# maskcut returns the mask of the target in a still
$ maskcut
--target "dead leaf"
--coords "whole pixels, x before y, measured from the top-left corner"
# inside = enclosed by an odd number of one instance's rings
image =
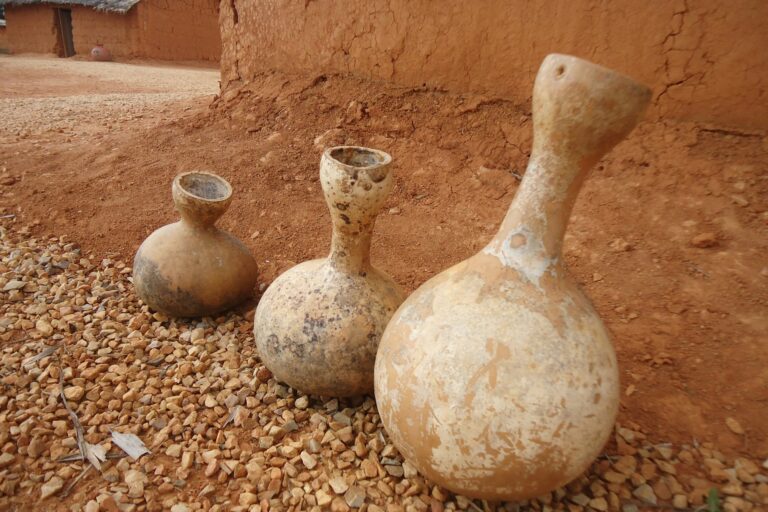
[[[145,445],[142,440],[135,435],[130,433],[126,434],[110,430],[113,443],[120,448],[134,460],[136,460],[143,455],[151,452]]]

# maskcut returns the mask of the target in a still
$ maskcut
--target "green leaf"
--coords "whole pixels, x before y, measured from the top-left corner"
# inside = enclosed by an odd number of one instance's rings
[[[719,501],[720,503],[719,494],[717,488],[712,487],[714,488],[710,488],[707,499],[707,512],[721,512]]]

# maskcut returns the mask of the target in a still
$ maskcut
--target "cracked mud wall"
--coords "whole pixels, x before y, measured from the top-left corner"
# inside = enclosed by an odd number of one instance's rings
[[[764,0],[677,0],[658,2],[631,0],[589,0],[532,2],[524,0],[443,0],[376,0],[365,2],[350,0],[222,0],[220,20],[222,35],[222,89],[235,90],[263,71],[276,70],[292,73],[346,73],[413,86],[426,86],[511,99],[520,103],[529,103],[534,76],[543,57],[552,52],[570,53],[621,71],[651,85],[655,93],[651,115],[707,122],[747,129],[768,129],[768,3]]]

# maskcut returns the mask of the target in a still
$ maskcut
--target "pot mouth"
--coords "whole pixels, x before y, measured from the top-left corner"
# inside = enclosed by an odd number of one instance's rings
[[[336,146],[325,150],[324,155],[343,167],[353,170],[368,170],[375,169],[390,164],[392,160],[392,156],[383,151],[359,146]]]
[[[174,180],[179,190],[186,195],[197,200],[212,203],[222,202],[228,200],[232,194],[232,187],[227,181],[219,176],[212,173],[201,171],[193,171],[180,174]]]
[[[616,83],[620,83],[625,87],[636,90],[641,94],[650,97],[651,91],[648,86],[623,73],[575,56],[566,54],[553,53],[546,56],[544,62],[549,61],[554,68],[554,78],[558,80],[566,76],[570,67],[574,66],[581,69],[582,72],[587,72],[595,78],[601,81],[608,80],[612,80]]]

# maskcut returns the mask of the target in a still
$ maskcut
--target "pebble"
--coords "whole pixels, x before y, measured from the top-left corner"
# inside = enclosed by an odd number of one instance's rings
[[[718,240],[716,234],[709,232],[705,232],[707,233],[702,233],[693,237],[690,242],[693,247],[700,248],[708,248],[716,246],[718,244]]]
[[[352,508],[358,508],[362,506],[365,501],[366,495],[365,490],[358,486],[351,486],[344,495],[344,499],[348,506]]]
[[[64,395],[68,401],[78,402],[81,401],[85,394],[85,389],[81,386],[71,386],[64,389]]]
[[[739,422],[735,419],[731,417],[727,417],[725,421],[726,425],[734,434],[741,435],[745,433],[743,428]]]
[[[1,454],[0,455],[0,469],[4,468],[8,466],[15,461],[15,457],[13,454],[9,453],[3,453]]]
[[[300,396],[294,403],[294,405],[297,409],[302,410],[307,409],[307,408],[309,404],[309,398],[306,396]]]
[[[63,479],[58,476],[53,476],[50,480],[42,485],[41,490],[41,501],[59,492],[63,488],[64,484]]]
[[[657,505],[657,498],[652,488],[647,484],[643,484],[638,487],[632,492],[633,495],[645,503],[653,505]]]
[[[302,462],[307,469],[311,470],[315,468],[317,464],[316,460],[311,454],[306,451],[302,451],[300,455]]]
[[[341,495],[345,493],[349,488],[349,486],[345,479],[341,476],[335,476],[329,480],[329,484],[335,493]]]

